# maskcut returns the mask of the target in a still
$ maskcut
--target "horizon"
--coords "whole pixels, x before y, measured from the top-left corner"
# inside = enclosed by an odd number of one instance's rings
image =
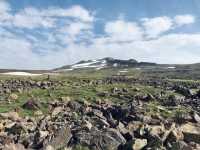
[[[20,3],[16,0],[0,0],[0,69],[42,70],[46,70],[76,63],[82,60],[101,59],[101,58],[110,57],[118,59],[135,59],[141,62],[151,62],[161,64],[192,64],[200,62],[200,31],[199,27],[200,23],[199,19],[200,15],[200,1],[196,0],[186,1],[170,0],[166,2],[159,0],[154,0],[150,2],[147,0],[127,0],[126,2],[122,0],[99,1],[95,0],[78,0],[75,2],[71,0],[54,0],[50,1],[44,0],[20,0]]]
[[[111,57],[107,57],[103,58],[91,59],[85,60],[81,60],[77,62],[70,64],[65,65],[56,67],[55,68],[41,69],[28,69],[16,68],[18,69],[14,68],[8,68],[4,69],[0,68],[0,70],[16,71],[48,71],[61,68],[67,66],[72,66],[76,64],[78,64],[83,61],[87,61],[85,62],[89,61],[102,60],[100,59],[110,58],[120,60],[126,60],[124,61],[132,60],[136,60],[138,64],[139,63],[155,63],[157,65],[167,65],[171,66],[170,65],[174,66],[179,65],[191,65],[200,64],[200,62],[192,63],[187,63],[183,64],[185,63],[174,64],[160,63],[155,62],[141,61],[137,60],[133,58],[125,59],[119,59]]]

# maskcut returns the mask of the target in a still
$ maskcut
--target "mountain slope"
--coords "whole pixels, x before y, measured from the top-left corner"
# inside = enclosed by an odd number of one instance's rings
[[[128,68],[132,67],[149,66],[156,66],[156,63],[143,62],[139,62],[134,59],[125,60],[110,58],[112,57],[105,57],[107,58],[99,59],[95,60],[81,61],[75,64],[71,65],[64,66],[59,68],[56,68],[55,71],[67,71],[79,69],[83,69],[92,68],[98,70],[106,68],[113,68],[111,67],[118,68]]]

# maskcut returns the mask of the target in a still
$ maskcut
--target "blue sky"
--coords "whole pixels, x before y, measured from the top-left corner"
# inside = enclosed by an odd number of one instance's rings
[[[48,69],[68,64],[74,63],[81,60],[94,59],[105,57],[113,57],[123,59],[135,58],[140,61],[148,61],[160,63],[193,63],[200,62],[200,23],[199,19],[200,15],[200,4],[199,0],[111,0],[21,0],[0,0],[0,68],[35,69]]]

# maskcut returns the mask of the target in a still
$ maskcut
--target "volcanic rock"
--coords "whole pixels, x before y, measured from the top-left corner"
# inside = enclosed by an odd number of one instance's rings
[[[147,139],[136,139],[134,142],[133,146],[132,147],[133,150],[140,150],[144,148],[147,144]]]
[[[197,124],[189,123],[185,123],[187,124],[183,124],[180,128],[184,135],[184,140],[187,142],[195,142],[200,144],[200,126],[195,125]]]
[[[49,145],[53,147],[55,149],[59,149],[63,148],[67,146],[72,136],[70,129],[67,127],[63,127],[65,128],[60,129],[56,134],[52,140],[48,143],[46,147]]]
[[[41,106],[40,105],[42,104],[38,103],[40,102],[34,99],[32,99],[28,100],[25,104],[24,103],[22,107],[25,109],[32,110],[36,110],[40,109]]]

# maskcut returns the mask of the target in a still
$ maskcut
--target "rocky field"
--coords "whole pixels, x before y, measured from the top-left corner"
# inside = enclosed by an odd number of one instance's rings
[[[158,74],[154,72],[148,72],[139,73],[133,70],[128,73],[118,74],[112,71],[105,70],[100,72],[80,72],[64,74],[60,75],[29,77],[1,76],[0,87],[0,149],[7,150],[40,149],[39,150],[108,150],[200,150],[200,81],[196,79],[182,79],[181,73],[181,80],[176,74],[176,79],[170,75],[171,78]]]

